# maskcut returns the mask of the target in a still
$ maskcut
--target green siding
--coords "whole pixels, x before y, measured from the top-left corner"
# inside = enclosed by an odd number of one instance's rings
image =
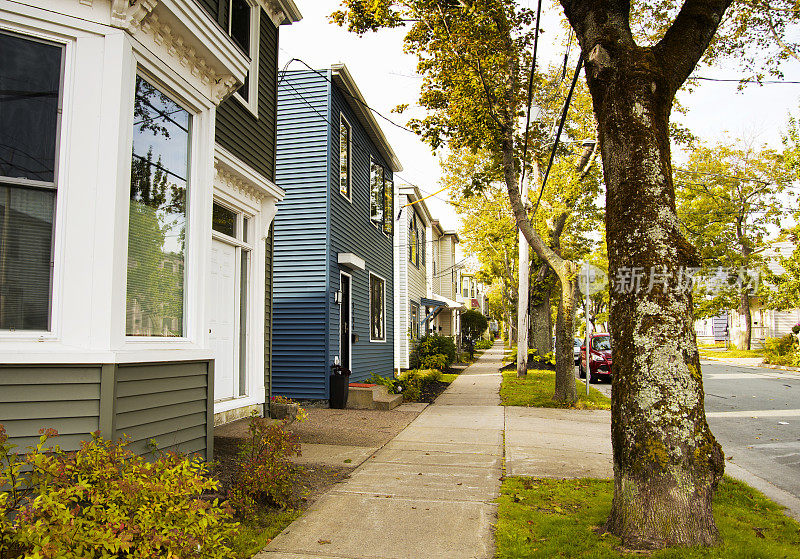
[[[260,16],[258,107],[258,118],[233,95],[218,106],[216,117],[216,142],[262,175],[274,181],[275,177],[275,157],[278,54],[278,30],[263,9]]]
[[[162,450],[206,453],[209,435],[208,408],[213,405],[212,366],[208,361],[189,362],[95,365],[46,365],[0,366],[0,421],[5,427],[12,442],[22,450],[38,442],[40,428],[54,428],[60,433],[55,442],[66,450],[74,450],[95,431],[101,430],[104,436],[114,438],[126,435],[131,439],[130,449],[137,453],[148,454],[148,440],[154,439]]]

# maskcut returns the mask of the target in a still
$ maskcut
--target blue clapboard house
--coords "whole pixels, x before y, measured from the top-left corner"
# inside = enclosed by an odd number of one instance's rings
[[[279,78],[276,180],[286,192],[275,219],[274,242],[273,345],[272,392],[294,398],[323,399],[329,398],[329,373],[336,362],[352,371],[351,382],[367,379],[372,372],[387,376],[393,371],[394,318],[393,313],[393,214],[393,173],[402,170],[399,162],[345,65],[335,65],[331,69],[287,71]]]

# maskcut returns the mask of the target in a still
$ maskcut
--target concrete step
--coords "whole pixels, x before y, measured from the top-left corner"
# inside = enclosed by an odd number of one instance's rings
[[[349,390],[347,408],[354,409],[370,409],[389,410],[393,409],[401,404],[403,399],[401,394],[389,394],[387,387],[382,385],[376,385],[361,383],[350,383]]]

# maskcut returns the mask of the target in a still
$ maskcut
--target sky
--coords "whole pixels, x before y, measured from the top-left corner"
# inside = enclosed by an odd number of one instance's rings
[[[297,57],[316,69],[323,69],[340,62],[346,64],[369,106],[398,124],[406,124],[409,118],[425,116],[416,104],[421,81],[416,72],[416,58],[403,52],[405,29],[385,30],[360,37],[329,22],[328,15],[339,8],[340,0],[294,0],[303,15],[302,21],[281,28],[280,43],[280,67]],[[736,83],[703,82],[690,93],[679,93],[679,99],[688,110],[687,115],[673,115],[673,119],[687,126],[703,139],[712,142],[741,138],[778,147],[789,113],[800,114],[800,84],[784,84],[747,87],[743,92],[737,92]],[[414,134],[395,126],[376,114],[378,121],[405,170],[394,175],[396,184],[410,183],[419,187],[424,194],[431,194],[440,189],[439,180],[441,174],[438,156]],[[559,13],[551,12],[543,18],[544,33],[540,48],[542,62],[556,63],[563,58]],[[426,201],[434,218],[438,218],[446,229],[459,229],[458,217],[448,204],[446,191]],[[725,79],[738,77],[738,70],[733,64],[723,65],[711,69],[697,70],[694,75]],[[800,64],[785,68],[785,80],[800,79]],[[410,109],[401,115],[391,113],[392,108],[408,102]],[[303,69],[303,65],[295,60],[288,69]],[[529,6],[533,0],[520,0]]]

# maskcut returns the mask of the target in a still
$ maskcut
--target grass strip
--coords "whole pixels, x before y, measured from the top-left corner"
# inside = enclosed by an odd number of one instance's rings
[[[610,409],[611,403],[610,399],[593,387],[590,387],[590,394],[586,396],[585,381],[576,379],[578,399],[573,405],[566,405],[552,400],[555,384],[555,372],[549,371],[529,370],[526,379],[518,379],[515,371],[504,372],[500,392],[502,406],[512,406],[560,408],[589,409]]]
[[[641,557],[641,553],[625,553],[618,538],[602,532],[601,527],[610,511],[614,481],[592,479],[562,480],[509,477],[502,484],[496,530],[497,558],[582,558],[603,559]],[[646,556],[658,559],[757,559],[800,558],[800,524],[782,514],[780,507],[749,486],[726,476],[720,484],[714,498],[714,514],[721,537],[720,545],[710,548],[672,548],[647,553]]]
[[[260,551],[287,526],[301,515],[301,511],[293,510],[279,511],[263,510],[240,524],[233,542],[231,542],[231,547],[237,559],[248,559]]]

